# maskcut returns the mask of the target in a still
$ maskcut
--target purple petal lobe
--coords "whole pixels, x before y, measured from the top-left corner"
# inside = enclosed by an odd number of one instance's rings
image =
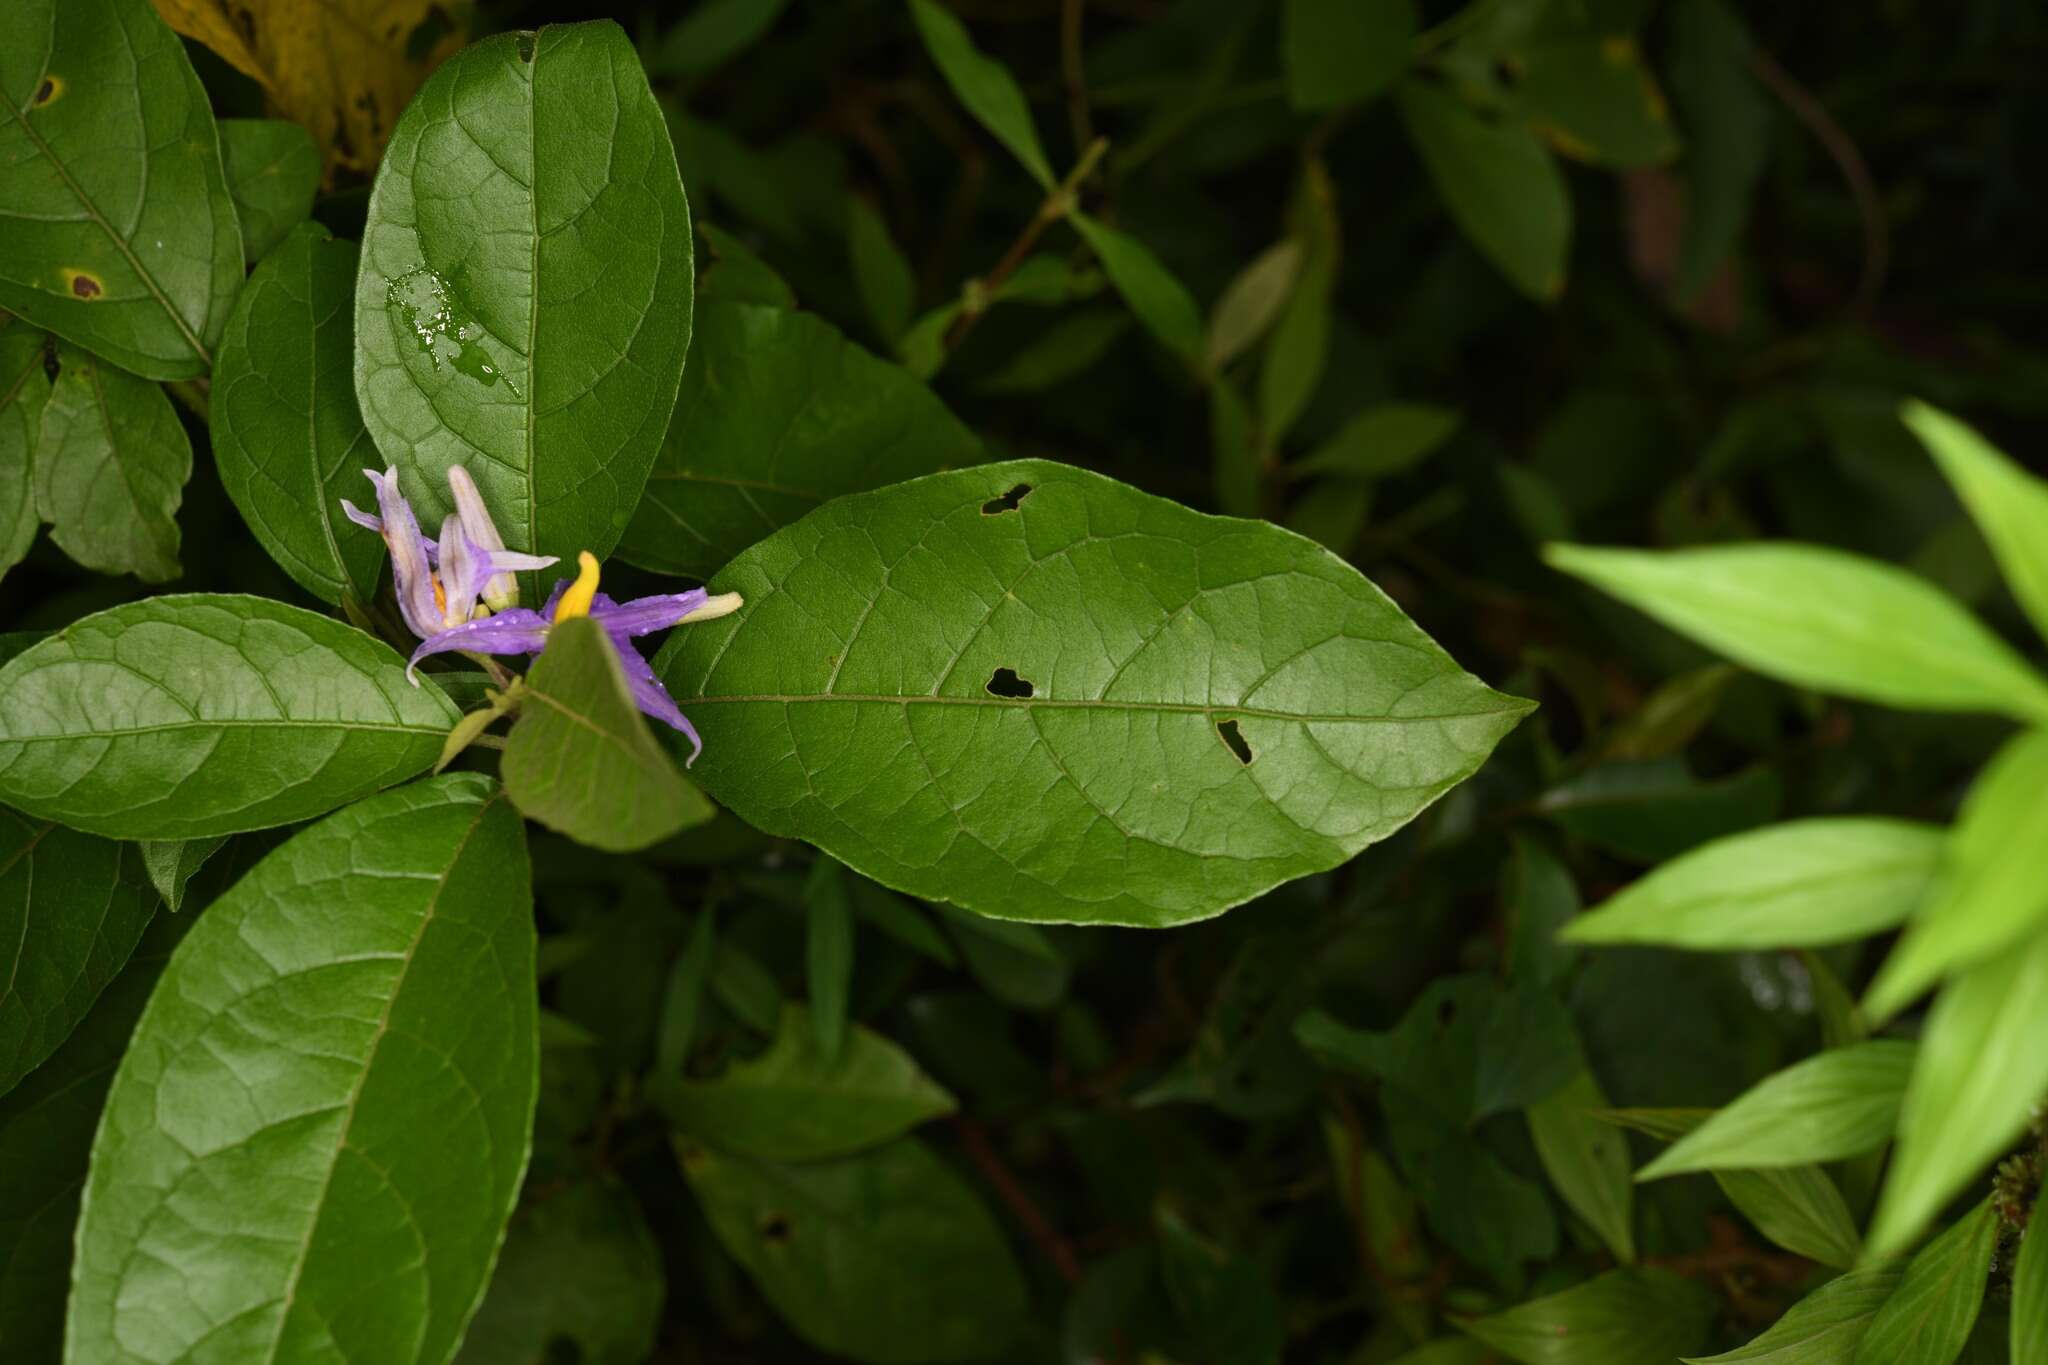
[[[703,748],[696,730],[680,711],[644,657],[631,645],[614,637],[613,641],[630,691],[637,706],[643,713],[680,731],[692,744],[692,752],[685,765],[692,765]]]
[[[546,618],[531,610],[512,608],[502,613],[442,630],[431,635],[415,650],[408,663],[408,673],[425,657],[443,652],[460,651],[490,654],[537,654],[544,648],[548,623]]]
[[[436,601],[427,545],[413,512],[399,490],[395,466],[381,474],[366,470],[377,492],[381,522],[381,532],[392,561],[394,587],[402,616],[410,629],[424,639],[443,629],[441,606]]]
[[[671,627],[705,603],[708,595],[703,589],[637,598],[623,604],[594,603],[591,615],[602,623],[607,631],[615,636],[637,637]]]

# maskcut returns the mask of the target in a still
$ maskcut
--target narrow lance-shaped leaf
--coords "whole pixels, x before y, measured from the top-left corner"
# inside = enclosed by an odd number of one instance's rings
[[[88,616],[13,658],[0,672],[0,800],[43,818],[121,839],[182,839],[264,828],[307,819],[420,772],[432,763],[458,713],[438,688],[409,686],[397,654],[360,631],[311,611],[253,597],[197,594],[156,597]]]
[[[180,43],[147,0],[10,0],[0,14],[0,165],[9,168],[6,196],[0,203],[0,306],[137,374],[164,381],[204,375],[243,271],[243,252],[208,98]]]
[[[218,125],[227,184],[239,218],[245,258],[252,265],[264,258],[309,216],[321,176],[321,155],[310,134],[298,124],[278,119],[225,119]]]
[[[1518,123],[1491,123],[1447,91],[1413,80],[1400,90],[1400,108],[1416,147],[1451,216],[1465,236],[1522,292],[1541,301],[1555,300],[1563,292],[1572,225],[1571,203],[1561,172],[1536,136]]]
[[[164,389],[67,344],[59,347],[59,372],[44,413],[35,463],[35,492],[38,515],[50,524],[53,541],[77,562],[104,574],[132,573],[154,583],[178,576],[180,533],[175,518],[192,465],[191,443]]]
[[[39,522],[34,499],[33,460],[51,387],[45,368],[47,336],[17,319],[0,323],[0,577],[21,560],[30,548]]]
[[[1190,363],[1198,363],[1203,351],[1203,324],[1192,296],[1149,248],[1133,236],[1099,221],[1080,211],[1070,212],[1069,219],[1100,260],[1105,273],[1136,316],[1161,344]]]
[[[400,118],[370,198],[356,297],[356,389],[366,424],[428,525],[449,512],[445,470],[464,464],[482,487],[509,548],[572,560],[579,551],[608,556],[637,506],[677,392],[691,321],[692,236],[674,151],[631,44],[617,25],[607,21],[493,35],[438,67]]]
[[[1792,543],[1759,543],[1661,552],[1550,545],[1544,553],[1548,563],[1619,598],[1665,624],[1752,669],[1790,683],[1902,708],[1994,712],[2025,720],[2048,720],[2048,682],[1950,596],[1903,569],[1842,551]]]
[[[806,838],[884,885],[1003,918],[1164,926],[1215,914],[1293,876],[1333,866],[1390,833],[1471,772],[1529,708],[1466,674],[1357,571],[1309,542],[1269,526],[1204,516],[1082,470],[1023,460],[927,478],[834,502],[743,554],[713,584],[745,595],[740,613],[677,634],[655,665],[706,739],[696,774],[711,794],[761,829]]]
[[[1854,1365],[1913,1365],[1955,1361],[1969,1339],[1984,1299],[1985,1286],[2000,1226],[1994,1208],[1986,1200],[1915,1254],[1894,1292],[1874,1318],[1858,1346]]]
[[[273,852],[195,922],[149,1002],[109,1092],[82,1205],[67,1328],[67,1359],[183,1359],[202,1351],[249,1364],[341,1359],[424,1365],[447,1361],[484,1289],[525,1168],[536,1092],[534,941],[528,861],[519,819],[484,776],[460,773],[365,800],[307,829]],[[376,1269],[378,1311],[360,1312],[366,1266]]]
[[[1040,184],[1051,189],[1055,180],[1020,87],[1005,66],[978,51],[962,22],[935,0],[909,0],[911,14],[923,43],[949,86],[978,122],[1002,143]]]
[[[373,600],[384,559],[382,543],[346,525],[339,500],[360,495],[363,469],[380,463],[357,407],[353,384],[353,300],[359,253],[354,243],[335,239],[320,225],[304,224],[258,267],[242,290],[223,336],[211,397],[211,437],[221,481],[264,549],[305,589],[328,603]]]
[[[1366,409],[1348,422],[1338,433],[1288,468],[1292,476],[1326,475],[1365,480],[1389,477],[1406,471],[1437,450],[1454,435],[1463,420],[1456,411],[1425,404],[1388,403]]]
[[[1903,420],[1928,448],[1987,540],[2013,593],[2044,638],[2048,638],[2048,485],[1999,452],[1968,426],[1949,415],[1924,403],[1909,402],[1902,411]]]
[[[1852,1365],[1857,1348],[1878,1312],[1891,1297],[1906,1269],[1903,1261],[1895,1260],[1853,1270],[1826,1283],[1791,1306],[1775,1324],[1744,1346],[1715,1356],[1687,1358],[1685,1365],[1738,1365],[1755,1361],[1758,1365]]]
[[[1665,1270],[1628,1267],[1607,1272],[1562,1292],[1485,1317],[1452,1320],[1464,1331],[1525,1365],[1633,1365],[1654,1360],[1668,1360],[1704,1342],[1716,1306],[1713,1296],[1702,1287]]]

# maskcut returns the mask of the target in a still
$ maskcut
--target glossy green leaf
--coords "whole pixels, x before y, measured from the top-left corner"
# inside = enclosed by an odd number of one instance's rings
[[[816,315],[723,300],[704,302],[680,397],[641,504],[619,550],[628,561],[662,572],[707,579],[748,547],[833,498],[976,461],[980,443],[927,388],[901,368],[870,355]]]
[[[472,45],[436,68],[399,119],[370,197],[356,297],[356,390],[365,423],[428,526],[451,510],[444,471],[463,463],[477,481],[510,548],[574,560],[579,550],[609,556],[637,506],[675,399],[692,322],[692,233],[673,147],[630,41],[607,21],[546,27],[530,37],[507,31]]]
[[[1628,1267],[1607,1272],[1567,1290],[1485,1317],[1452,1319],[1463,1331],[1524,1365],[1642,1365],[1669,1360],[1705,1341],[1717,1302],[1704,1287],[1664,1270]]]
[[[0,808],[0,1095],[57,1049],[124,965],[157,908],[158,899],[133,848]]]
[[[806,989],[818,1056],[828,1064],[837,1060],[847,1025],[848,1003],[854,965],[854,925],[849,886],[850,876],[835,860],[823,856],[814,862],[805,890],[806,918]]]
[[[2035,730],[2011,740],[1984,769],[1973,786],[1943,850],[1938,881],[1885,961],[1862,1004],[1874,1021],[1887,1018],[1944,977],[2013,949],[2048,925],[2048,885],[2026,850],[2048,848],[2048,732]]]
[[[1669,163],[1680,148],[1672,129],[1667,106],[1633,39],[1612,35],[1602,37],[1576,36],[1538,42],[1519,54],[1520,75],[1515,89],[1525,112],[1561,151],[1597,165],[1623,169]]]
[[[45,365],[47,336],[20,320],[0,321],[0,577],[23,559],[32,543],[39,524],[34,495],[34,457],[51,388]]]
[[[1788,822],[1715,840],[1660,866],[1563,929],[1566,940],[1582,943],[1655,943],[1698,950],[1773,949],[1853,941],[1898,926],[1925,897],[1942,854],[1946,832],[1937,826],[1871,817],[1821,817]]]
[[[1407,70],[1418,24],[1416,0],[1288,0],[1283,13],[1282,56],[1291,104],[1299,110],[1322,110],[1364,100],[1385,91]]]
[[[1005,66],[977,50],[963,23],[936,0],[909,0],[911,15],[925,47],[955,95],[982,126],[1003,144],[1042,186],[1051,189],[1055,180],[1020,87]]]
[[[1873,1254],[1899,1251],[1923,1230],[1930,1220],[2018,1136],[2040,1096],[2048,1091],[2048,1052],[2039,1042],[2048,1032],[2048,935],[2040,935],[2024,946],[1954,977],[1935,1001],[1921,1035],[1920,1051],[1900,1116],[1898,1143],[1869,1235]]]
[[[1644,1180],[1698,1170],[1789,1166],[1850,1158],[1884,1144],[1892,1135],[1913,1063],[1916,1045],[1898,1040],[1878,1040],[1828,1050],[1764,1079],[1672,1145],[1637,1175]]]
[[[1204,350],[1204,368],[1211,372],[1219,371],[1261,338],[1279,317],[1300,275],[1304,252],[1301,242],[1289,237],[1264,250],[1240,271],[1216,302],[1209,319]]]
[[[1199,311],[1186,288],[1142,241],[1076,210],[1067,217],[1098,257],[1107,277],[1143,325],[1164,347],[1191,363],[1199,362],[1204,346],[1204,330]]]
[[[1472,244],[1524,293],[1540,301],[1554,300],[1563,293],[1572,228],[1572,209],[1564,179],[1555,162],[1536,136],[1520,124],[1488,121],[1446,90],[1412,81],[1400,89],[1400,109],[1420,157],[1454,221]]]
[[[181,910],[186,888],[191,879],[227,841],[227,836],[211,836],[197,839],[169,841],[144,841],[137,844],[137,850],[146,874],[167,908],[174,914]]]
[[[1903,1261],[1896,1260],[1856,1269],[1829,1281],[1791,1306],[1778,1321],[1743,1347],[1713,1356],[1688,1358],[1686,1365],[1853,1365],[1858,1346],[1880,1309],[1889,1300],[1906,1270]]]
[[[1757,543],[1661,552],[1550,545],[1546,560],[1747,667],[1788,683],[1900,707],[1948,711],[1991,711],[2024,720],[2048,720],[2048,683],[1953,599],[1914,575],[1882,562],[1819,546],[1785,543]]]
[[[191,443],[164,389],[65,343],[58,347],[59,371],[44,412],[35,462],[35,499],[39,516],[51,525],[51,539],[77,562],[104,574],[132,573],[149,582],[160,582],[179,576],[180,531],[175,519],[192,466]]]
[[[321,155],[310,134],[298,123],[275,119],[225,119],[218,124],[227,185],[238,215],[246,262],[253,264],[263,259],[308,217],[321,179]]]
[[[784,1167],[679,1141],[678,1158],[710,1224],[727,1251],[745,1267],[767,1299],[800,1336],[822,1351],[867,1362],[942,1362],[997,1354],[1016,1331],[1027,1306],[1025,1284],[1001,1230],[978,1196],[954,1171],[914,1138],[905,1137],[851,1156]]]
[[[849,199],[849,261],[860,296],[877,335],[886,344],[893,345],[909,326],[915,302],[915,281],[911,266],[889,234],[888,227],[879,212],[865,200],[857,197]]]
[[[1944,1365],[1956,1359],[1967,1343],[1984,1300],[1985,1285],[2001,1227],[1991,1203],[1986,1200],[1915,1254],[1894,1292],[1878,1312],[1859,1344],[1854,1365]]]
[[[1988,542],[2010,588],[2044,637],[2048,639],[2048,484],[2025,470],[1985,441],[1976,431],[1951,416],[1923,403],[1909,402],[1901,413],[1903,421],[1930,451]]]
[[[453,1365],[555,1365],[564,1358],[562,1342],[573,1344],[577,1365],[643,1365],[654,1349],[664,1295],[664,1268],[660,1251],[631,1193],[603,1179],[585,1179],[527,1192],[513,1218],[487,1292],[464,1338]]]
[[[1352,418],[1335,435],[1288,468],[1295,477],[1323,475],[1373,481],[1405,472],[1439,449],[1456,433],[1463,419],[1456,411],[1425,404],[1391,403],[1370,407]]]
[[[2011,1275],[2012,1291],[2012,1315],[2010,1331],[2011,1365],[2048,1365],[2048,1186],[2036,1197]]]
[[[712,817],[712,807],[684,776],[635,706],[615,645],[597,621],[587,616],[563,621],[550,630],[545,651],[525,676],[519,717],[509,735],[500,766],[508,794],[521,813],[590,846],[614,852],[638,851]]]
[[[30,813],[120,839],[186,839],[270,827],[310,818],[422,771],[432,763],[458,714],[438,688],[409,686],[397,654],[360,631],[310,611],[255,597],[194,594],[151,598],[88,616],[15,657],[0,672],[0,799]]]
[[[954,1111],[954,1100],[895,1043],[861,1026],[850,1026],[838,1057],[828,1059],[818,1045],[810,1009],[785,1003],[774,1040],[761,1055],[734,1064],[714,1079],[681,1081],[658,1089],[656,1099],[678,1130],[724,1150],[770,1161],[807,1161],[852,1153],[895,1138],[918,1124]]]
[[[0,166],[8,167],[6,191],[0,198],[0,306],[141,376],[166,380],[203,376],[243,273],[243,252],[207,95],[176,37],[146,0],[12,0],[0,14]]]
[[[536,1092],[534,940],[528,863],[518,817],[482,775],[460,773],[363,800],[300,833],[268,856],[199,918],[164,972],[109,1091],[83,1198],[67,1330],[67,1359],[445,1362],[484,1290],[525,1167]],[[365,1267],[376,1268],[377,1312],[361,1311]]]
[[[221,480],[245,521],[270,555],[307,591],[329,603],[373,601],[384,560],[383,542],[348,525],[339,504],[343,495],[363,503],[363,469],[382,463],[357,410],[353,379],[353,301],[359,249],[316,224],[303,224],[258,266],[241,292],[222,339],[211,399],[211,438]]]
[[[1552,1184],[1568,1206],[1594,1229],[1622,1264],[1635,1261],[1633,1225],[1634,1195],[1628,1148],[1622,1136],[1591,1112],[1606,1107],[1607,1101],[1591,1071],[1582,1069],[1575,1077],[1546,1098],[1525,1108],[1526,1118],[1535,1147]]]
[[[834,502],[740,556],[713,584],[745,595],[743,610],[672,637],[655,666],[706,738],[696,774],[713,796],[762,830],[809,839],[864,875],[907,892],[1009,919],[1163,925],[1211,916],[1290,877],[1336,865],[1405,822],[1472,771],[1529,708],[1468,676],[1353,569],[1308,542],[1271,527],[1204,516],[1093,474],[1048,462],[1021,461],[931,477]]]

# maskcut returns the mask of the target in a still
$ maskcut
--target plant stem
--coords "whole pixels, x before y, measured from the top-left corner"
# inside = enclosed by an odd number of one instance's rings
[[[946,334],[945,345],[949,351],[957,347],[993,300],[996,291],[1023,261],[1046,228],[1073,210],[1079,187],[1095,169],[1108,149],[1108,138],[1098,137],[1086,148],[1078,162],[1063,181],[1051,191],[994,268],[981,280],[969,282],[970,299]]]
[[[210,382],[206,377],[185,380],[169,381],[164,386],[206,425],[210,426]]]

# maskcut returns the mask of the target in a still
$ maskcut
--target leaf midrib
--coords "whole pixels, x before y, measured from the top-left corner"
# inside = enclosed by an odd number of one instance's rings
[[[187,730],[241,729],[337,729],[347,731],[436,735],[443,733],[438,725],[377,724],[324,720],[254,720],[236,719],[214,720],[195,719],[160,725],[86,730],[50,734],[16,735],[0,733],[0,745],[57,742],[130,737]]]
[[[998,708],[1127,711],[1254,718],[1301,722],[1406,725],[1520,714],[1527,708],[1509,706],[1450,713],[1406,716],[1292,712],[1224,703],[1192,703],[1125,701],[1102,699],[1016,699],[966,696],[818,693],[810,694],[734,694],[698,696],[685,699],[682,704],[696,706],[725,703],[779,704],[832,703],[907,705],[949,705]]]

